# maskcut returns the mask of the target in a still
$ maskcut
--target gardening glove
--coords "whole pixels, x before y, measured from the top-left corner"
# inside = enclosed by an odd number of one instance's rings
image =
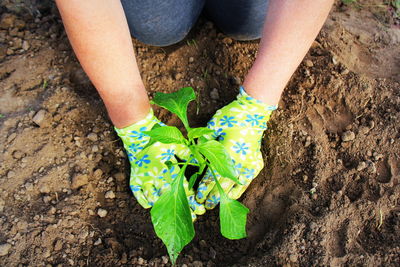
[[[157,142],[145,148],[150,139],[143,131],[150,131],[155,124],[162,126],[166,126],[156,118],[151,110],[149,114],[142,120],[132,125],[122,129],[115,128],[118,135],[121,138],[129,159],[131,167],[130,182],[130,187],[139,204],[146,209],[152,207],[159,197],[168,189],[169,189],[173,179],[177,178],[180,169],[176,164],[169,167],[165,164],[166,161],[177,162],[175,155],[184,160],[194,160],[190,152],[189,148],[182,144],[165,144]],[[184,185],[190,208],[192,212],[192,218],[195,219],[197,214],[203,214],[205,210],[203,205],[198,203],[195,199],[194,191],[188,189],[188,182],[184,178]]]
[[[250,96],[245,92],[243,87],[240,87],[240,92],[236,100],[217,111],[213,117],[208,123],[207,128],[214,130],[213,138],[217,139],[225,148],[232,159],[241,185],[236,183],[228,178],[222,177],[214,170],[216,176],[224,191],[231,199],[238,199],[248,187],[250,183],[259,173],[264,168],[264,163],[260,149],[261,147],[261,141],[264,132],[267,128],[266,124],[270,117],[273,110],[277,108],[276,106],[270,106]],[[220,194],[215,183],[214,176],[209,168],[201,181],[197,190],[196,200],[200,203],[205,203],[206,209],[212,209],[220,202]]]

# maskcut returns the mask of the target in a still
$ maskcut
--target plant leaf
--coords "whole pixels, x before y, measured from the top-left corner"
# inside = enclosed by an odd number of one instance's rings
[[[200,166],[204,166],[205,164],[205,160],[202,154],[201,155],[197,149],[197,146],[191,145],[189,145],[189,148],[191,152],[195,158],[198,162]]]
[[[165,93],[157,92],[154,97],[152,102],[166,109],[175,114],[180,118],[184,125],[187,130],[190,129],[187,117],[187,107],[189,103],[196,98],[194,91],[192,87],[184,87],[177,91],[172,93]]]
[[[152,138],[150,138],[150,139],[144,147],[143,150],[157,142],[158,141]],[[162,127],[160,124],[156,123],[157,124],[154,124],[151,130],[152,130]]]
[[[197,128],[193,128],[188,131],[188,135],[189,139],[199,138],[200,137],[204,135],[211,134],[215,133],[214,132],[214,131],[209,129],[205,127],[201,127]]]
[[[227,152],[224,146],[220,143],[214,140],[211,140],[204,143],[199,144],[197,147],[200,153],[204,155],[209,161],[212,167],[222,176],[230,179],[239,184],[241,184],[237,178],[237,175],[234,166],[233,162],[230,156]]]
[[[174,265],[179,254],[182,250],[194,237],[195,233],[190,210],[186,194],[183,185],[184,173],[185,167],[180,170],[179,178],[174,180],[169,190],[162,194],[160,198],[156,202],[151,210],[151,217],[154,228],[157,235],[163,242],[166,246],[172,263]]]
[[[211,169],[215,179],[218,190],[220,194],[220,226],[221,232],[223,236],[229,239],[239,239],[247,237],[246,230],[247,215],[250,210],[238,201],[232,199],[227,196],[215,175],[214,171]]]
[[[194,184],[195,184],[195,183],[197,179],[199,174],[197,173],[195,173],[190,177],[189,182],[188,189],[192,189]]]
[[[249,209],[239,202],[239,201],[231,199],[225,194],[221,194],[220,205],[220,226],[221,232],[223,236],[229,239],[239,239],[247,237],[246,231],[246,227],[247,215],[249,213]]]
[[[185,143],[185,139],[184,137],[178,128],[173,126],[165,126],[147,131],[142,132],[149,136],[154,140],[166,144],[172,143],[179,144]]]
[[[197,143],[198,145],[206,142],[210,140],[211,139],[208,139],[204,136],[202,136],[197,139]]]

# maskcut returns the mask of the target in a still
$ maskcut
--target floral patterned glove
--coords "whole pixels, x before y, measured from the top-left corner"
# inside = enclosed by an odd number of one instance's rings
[[[251,97],[245,92],[243,87],[240,87],[240,92],[236,100],[216,112],[212,119],[208,123],[207,127],[215,131],[213,137],[223,144],[233,160],[239,176],[240,185],[227,178],[222,177],[216,172],[216,176],[222,187],[229,197],[233,199],[239,198],[247,188],[252,180],[257,176],[264,166],[262,155],[260,150],[263,133],[267,128],[266,123],[269,119],[273,110],[277,108],[276,106],[269,106],[262,102]],[[220,195],[213,176],[210,170],[208,170],[201,181],[198,188],[196,198],[199,203],[205,202],[206,209],[212,209],[220,202]]]
[[[144,148],[151,138],[145,134],[144,131],[150,131],[155,124],[166,126],[156,118],[151,110],[149,114],[142,120],[132,125],[122,129],[115,128],[116,132],[122,140],[130,162],[131,167],[130,182],[130,187],[134,195],[141,206],[145,208],[149,208],[153,206],[162,193],[168,189],[173,179],[177,177],[180,169],[176,164],[169,168],[164,162],[169,161],[173,163],[177,162],[174,155],[177,155],[180,159],[187,160],[192,158],[189,148],[181,144],[165,144],[158,142]],[[188,182],[184,178],[184,184],[190,207],[192,211],[192,216],[195,220],[195,214],[203,214],[205,211],[204,206],[196,201],[193,190],[188,190]]]

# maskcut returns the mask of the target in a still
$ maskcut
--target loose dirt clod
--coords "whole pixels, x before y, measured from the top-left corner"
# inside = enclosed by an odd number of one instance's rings
[[[39,126],[43,126],[45,121],[46,113],[46,111],[42,109],[40,110],[36,113],[32,119],[33,122]]]
[[[97,212],[98,216],[102,218],[107,216],[108,213],[107,210],[101,208],[97,210],[99,211]]]
[[[113,191],[107,191],[105,194],[105,198],[108,199],[114,199],[115,197],[115,195]]]
[[[95,142],[96,141],[98,140],[98,137],[96,133],[91,133],[89,134],[88,134],[87,138],[91,141]]]
[[[39,192],[45,194],[51,193],[50,192],[50,187],[45,183],[41,183],[43,184],[40,184],[39,188]]]
[[[347,131],[343,133],[342,136],[342,141],[345,142],[353,141],[355,138],[355,133],[351,131]]]
[[[360,162],[357,167],[357,171],[361,171],[365,169],[367,166],[366,162]]]
[[[83,186],[88,184],[88,175],[84,174],[75,174],[72,179],[71,184],[71,188],[73,189],[77,189]]]
[[[12,246],[10,244],[6,243],[5,244],[1,244],[0,247],[0,256],[6,256],[9,252]]]
[[[16,173],[13,171],[8,171],[7,176],[7,178],[11,178],[15,177]]]
[[[18,18],[14,15],[9,13],[4,13],[1,17],[0,24],[0,28],[2,29],[6,29],[10,28],[14,26],[15,20]]]

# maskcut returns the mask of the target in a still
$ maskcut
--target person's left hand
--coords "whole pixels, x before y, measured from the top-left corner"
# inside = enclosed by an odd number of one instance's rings
[[[129,159],[131,167],[130,180],[130,186],[133,193],[139,204],[146,209],[152,207],[162,194],[171,188],[172,181],[177,177],[180,170],[179,166],[175,165],[169,168],[166,164],[167,160],[176,165],[177,161],[175,155],[184,160],[194,160],[188,147],[182,144],[165,144],[160,142],[156,142],[146,147],[147,143],[150,141],[150,137],[145,132],[151,130],[153,126],[157,124],[161,127],[166,126],[156,118],[151,110],[145,118],[138,122],[122,129],[115,128],[116,131],[123,143]],[[189,189],[186,177],[183,183],[192,215],[193,220],[198,216],[205,212],[204,206],[195,201],[195,193],[193,189]]]
[[[216,112],[212,119],[208,123],[207,127],[215,131],[213,136],[223,145],[230,155],[234,162],[235,167],[239,175],[238,179],[242,184],[237,184],[229,178],[221,177],[215,170],[214,172],[225,193],[232,199],[238,199],[247,188],[252,180],[257,176],[264,166],[262,155],[260,149],[263,133],[267,128],[266,123],[270,118],[272,111],[276,109],[276,106],[269,106],[247,95],[242,87],[236,100]],[[212,209],[220,202],[220,194],[217,187],[212,172],[208,169],[205,175],[201,181],[197,190],[196,200],[200,203],[205,202],[205,208]]]

